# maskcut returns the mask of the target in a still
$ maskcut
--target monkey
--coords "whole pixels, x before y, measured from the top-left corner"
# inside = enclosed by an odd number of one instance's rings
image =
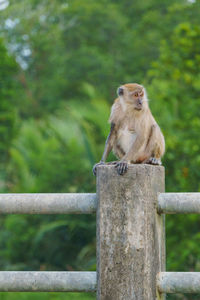
[[[93,174],[96,175],[97,166],[106,163],[106,160],[111,150],[119,160],[115,162],[107,163],[110,164],[114,164],[117,169],[117,173],[120,175],[126,174],[128,168],[128,164],[132,163],[135,164],[140,163],[144,164],[161,165],[161,158],[164,154],[165,150],[165,140],[160,128],[153,116],[149,107],[147,93],[145,89],[142,85],[135,83],[129,83],[120,86],[117,90],[117,98],[112,106],[109,120],[110,126],[110,132],[107,138],[103,154],[100,162],[94,165],[93,170]]]

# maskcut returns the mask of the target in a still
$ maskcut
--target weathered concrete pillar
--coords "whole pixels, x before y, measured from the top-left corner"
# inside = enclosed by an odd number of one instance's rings
[[[159,271],[165,271],[165,247],[164,224],[164,216],[157,215],[157,200],[159,192],[164,192],[164,168],[159,166],[143,165],[130,165],[128,171],[124,176],[118,175],[114,166],[106,165],[98,167],[97,174],[97,196],[98,200],[97,217],[97,277],[98,283],[97,300],[157,300],[164,299],[164,295],[159,295],[156,289],[156,277]]]

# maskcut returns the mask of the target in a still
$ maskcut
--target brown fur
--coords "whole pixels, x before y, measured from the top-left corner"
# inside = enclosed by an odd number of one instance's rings
[[[165,143],[163,135],[151,112],[149,107],[145,89],[140,85],[135,83],[133,84],[125,84],[119,88],[123,89],[123,94],[121,95],[115,100],[111,110],[111,114],[109,120],[112,126],[112,129],[107,140],[103,156],[101,162],[105,161],[111,149],[120,160],[129,162],[130,163],[144,163],[153,157],[160,160],[164,153],[165,149]]]

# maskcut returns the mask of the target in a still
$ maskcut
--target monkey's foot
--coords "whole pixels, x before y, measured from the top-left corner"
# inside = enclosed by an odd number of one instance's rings
[[[162,165],[162,163],[160,159],[156,159],[155,157],[151,157],[150,159],[145,162],[145,163],[155,165]]]
[[[93,171],[94,176],[96,176],[97,168],[99,165],[102,165],[106,163],[100,161],[100,162],[95,164],[92,171]]]
[[[119,161],[115,166],[117,169],[118,174],[121,175],[125,174],[127,171],[128,167],[128,163],[124,161]]]

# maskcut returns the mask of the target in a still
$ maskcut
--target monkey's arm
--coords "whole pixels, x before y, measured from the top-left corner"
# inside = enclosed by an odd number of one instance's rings
[[[104,151],[101,159],[99,163],[95,164],[93,168],[93,174],[96,175],[96,167],[101,164],[104,164],[107,158],[113,147],[114,142],[116,138],[115,124],[113,123],[111,123],[110,133],[109,134],[106,140]]]
[[[111,124],[110,132],[106,140],[104,151],[100,162],[105,162],[108,156],[112,149],[115,138],[116,133],[115,132],[115,125],[116,124],[112,123]]]

